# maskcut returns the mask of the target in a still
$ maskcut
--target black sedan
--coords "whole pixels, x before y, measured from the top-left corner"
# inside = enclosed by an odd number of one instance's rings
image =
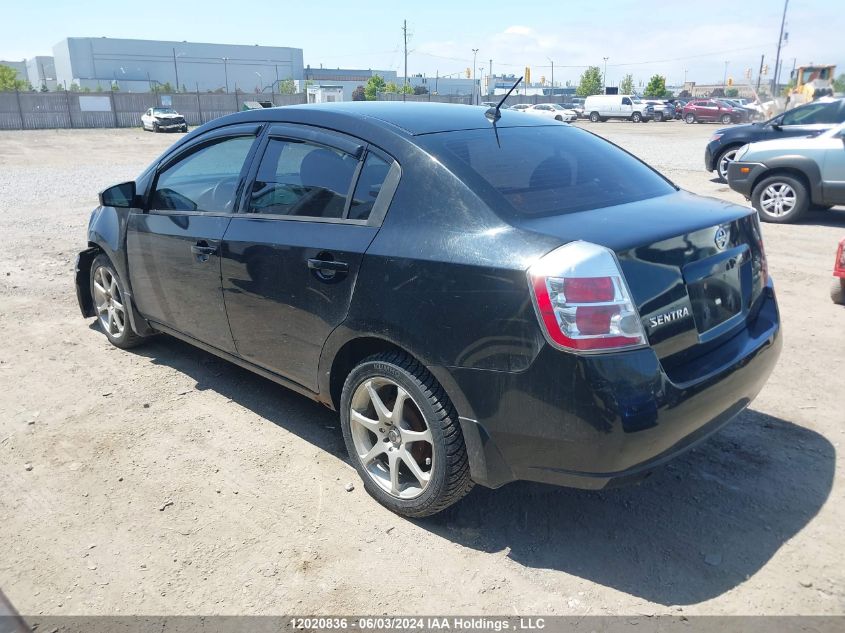
[[[845,99],[823,98],[814,102],[794,108],[767,121],[723,128],[716,131],[712,136],[705,150],[705,167],[707,171],[716,171],[718,179],[726,183],[728,166],[734,158],[738,149],[748,143],[797,136],[808,136],[822,133],[845,121]]]
[[[86,249],[79,254],[75,285],[83,316],[95,318],[113,345],[127,349],[158,333],[171,334],[338,410],[349,457],[371,495],[393,511],[409,516],[433,515],[461,498],[476,483],[494,488],[518,479],[595,489],[638,478],[721,427],[749,405],[764,384],[780,351],[779,316],[756,215],[749,209],[685,193],[637,159],[587,131],[542,118],[459,105],[369,102],[290,107],[240,113],[213,120],[175,144],[135,180],[106,189],[91,217]]]

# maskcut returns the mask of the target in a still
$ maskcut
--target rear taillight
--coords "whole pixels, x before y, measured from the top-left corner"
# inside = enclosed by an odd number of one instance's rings
[[[758,215],[755,212],[754,216],[754,220],[752,225],[754,237],[757,243],[759,251],[759,269],[760,283],[762,288],[766,287],[768,283],[768,267],[762,235],[761,223]]]
[[[615,256],[609,249],[588,242],[576,241],[561,247],[544,256],[528,270],[529,283],[537,312],[547,340],[557,348],[572,351],[614,351],[640,346],[646,343],[641,322],[623,275]]]

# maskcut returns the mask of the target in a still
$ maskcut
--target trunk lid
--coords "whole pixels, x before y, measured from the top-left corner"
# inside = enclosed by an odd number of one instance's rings
[[[718,200],[677,193],[613,207],[549,217],[522,220],[518,223],[525,229],[556,236],[566,242],[578,239],[606,246],[616,253],[641,318],[648,341],[668,371],[711,350],[740,331],[754,316],[766,282],[765,263],[757,218],[752,210]]]

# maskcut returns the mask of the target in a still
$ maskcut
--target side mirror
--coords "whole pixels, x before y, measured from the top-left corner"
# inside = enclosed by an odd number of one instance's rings
[[[136,199],[136,190],[134,181],[127,182],[112,186],[102,191],[99,195],[100,205],[103,206],[121,208],[128,208],[133,207]]]

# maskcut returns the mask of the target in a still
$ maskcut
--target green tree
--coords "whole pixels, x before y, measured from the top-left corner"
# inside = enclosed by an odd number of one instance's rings
[[[619,85],[619,94],[632,94],[634,90],[634,82],[632,74],[626,74],[621,81]]]
[[[172,85],[168,82],[164,82],[160,87],[161,88],[161,92],[170,93],[174,92],[174,89]]]
[[[111,91],[115,92],[119,92],[120,90],[119,84],[115,81],[114,80],[111,84]]]
[[[368,79],[367,83],[364,89],[366,98],[368,100],[377,100],[377,93],[385,91],[386,84],[383,78],[377,75],[374,75]]]
[[[82,88],[82,92],[85,93],[89,93],[91,92],[91,88],[87,86],[86,86]]]
[[[383,92],[394,93],[399,93],[401,88],[394,82],[392,81],[387,83],[384,87]]]
[[[730,98],[734,98],[739,96],[739,90],[736,88],[732,87],[727,89],[725,92],[725,96]]]
[[[576,95],[584,97],[603,93],[602,84],[603,86],[601,70],[598,66],[589,66],[582,74],[576,91]]]
[[[841,73],[833,82],[833,88],[835,93],[841,93],[845,92],[845,73]]]
[[[72,92],[80,92],[80,88],[79,84],[73,82],[70,84],[69,91]]]
[[[40,92],[44,93],[49,92],[49,89],[46,84],[42,84],[39,90]]]
[[[290,78],[280,81],[279,84],[279,92],[282,94],[291,95],[296,93],[297,89],[296,84],[294,80]]]
[[[29,84],[26,81],[17,79],[17,71],[9,66],[0,65],[0,91],[4,91],[25,90]]]
[[[430,92],[426,86],[418,85],[413,88],[413,94],[418,95],[426,95]]]
[[[352,101],[362,101],[366,100],[365,90],[363,85],[358,85],[352,93]]]
[[[666,90],[665,77],[655,74],[650,79],[644,91],[644,96],[660,98],[664,97],[667,91]]]

